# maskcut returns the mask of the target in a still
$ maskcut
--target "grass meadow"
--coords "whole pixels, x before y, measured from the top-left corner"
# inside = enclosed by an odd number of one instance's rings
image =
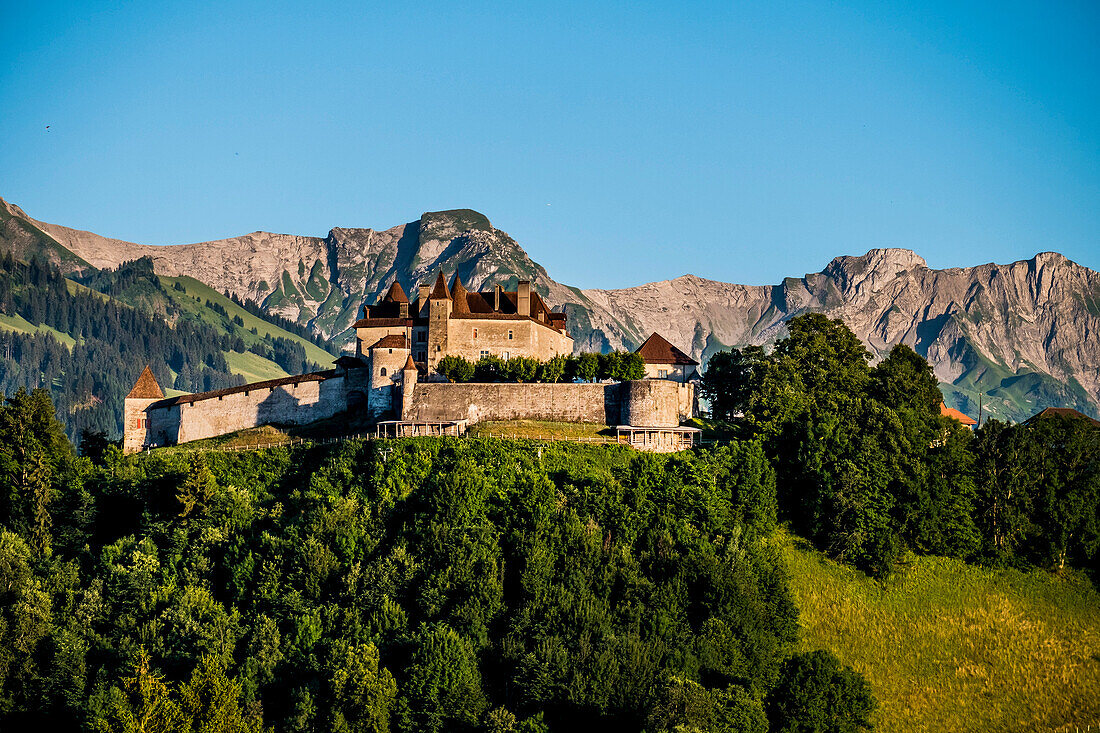
[[[1079,574],[1056,576],[1045,572],[979,568],[960,561],[936,557],[914,557],[893,577],[880,584],[856,570],[832,562],[797,538],[781,533],[778,540],[792,576],[792,589],[799,606],[803,649],[827,648],[867,677],[880,704],[875,720],[879,731],[1074,731],[1100,728],[1100,594]]]

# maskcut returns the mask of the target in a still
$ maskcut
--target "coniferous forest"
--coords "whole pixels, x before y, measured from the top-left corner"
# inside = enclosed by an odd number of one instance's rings
[[[225,354],[250,351],[273,361],[291,375],[316,369],[300,344],[286,338],[269,336],[245,346],[242,323],[233,322],[220,304],[207,302],[206,307],[224,319],[223,330],[179,311],[147,258],[125,263],[115,270],[92,270],[78,283],[64,278],[56,268],[38,257],[24,263],[6,254],[0,257],[0,316],[22,319],[29,332],[0,328],[0,392],[11,394],[21,388],[29,390],[39,387],[48,389],[69,437],[76,442],[83,433],[103,433],[110,438],[121,436],[123,399],[147,363],[162,387],[189,392],[208,391],[245,383],[245,378],[231,372]]]

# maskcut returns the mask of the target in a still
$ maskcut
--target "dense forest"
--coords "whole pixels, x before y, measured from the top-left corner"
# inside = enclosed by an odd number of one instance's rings
[[[13,395],[0,412],[0,470],[6,491],[0,504],[0,726],[13,729],[45,720],[66,729],[117,731],[145,730],[548,731],[600,725],[610,730],[673,731],[860,730],[876,704],[864,679],[825,652],[794,654],[798,625],[784,570],[768,541],[776,522],[775,476],[758,443],[737,441],[706,451],[659,457],[622,447],[529,444],[485,439],[408,439],[232,454],[166,451],[128,457],[103,444],[76,458],[42,390]]]
[[[871,354],[842,322],[811,313],[789,321],[789,335],[768,352],[757,346],[713,355],[702,386],[716,419],[725,420],[730,433],[740,439],[759,441],[776,473],[782,520],[832,556],[880,577],[889,572],[907,550],[996,564],[1032,565],[1057,570],[1070,565],[1090,572],[1095,580],[1100,569],[1100,429],[1087,417],[1053,417],[1016,425],[989,420],[975,433],[940,415],[941,394],[928,362],[905,345],[896,346],[879,364],[870,367]]]
[[[91,271],[77,285],[63,277],[55,267],[36,257],[27,263],[7,255],[0,257],[0,315],[21,318],[30,326],[54,330],[25,333],[0,328],[0,392],[10,394],[19,389],[48,388],[69,437],[75,440],[84,432],[103,432],[114,438],[121,434],[122,401],[147,363],[162,386],[188,392],[206,391],[245,383],[242,377],[231,372],[225,353],[251,351],[274,361],[291,375],[318,368],[307,360],[302,345],[282,337],[266,337],[246,347],[241,335],[244,326],[230,320],[222,307],[221,314],[227,318],[224,331],[198,319],[184,317],[156,275],[148,258],[125,263],[116,270]],[[70,336],[71,344],[61,340]]]

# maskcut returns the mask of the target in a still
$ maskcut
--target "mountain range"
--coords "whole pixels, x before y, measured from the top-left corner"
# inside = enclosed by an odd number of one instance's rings
[[[1050,251],[1019,262],[933,270],[916,252],[900,249],[874,249],[861,256],[838,256],[821,271],[766,286],[737,285],[689,275],[624,289],[578,289],[555,281],[510,235],[493,227],[486,216],[468,209],[424,213],[418,220],[386,229],[332,228],[324,238],[259,232],[210,242],[165,246],[131,243],[33,219],[16,206],[0,200],[0,248],[20,257],[43,255],[68,273],[113,266],[147,256],[160,276],[190,276],[221,292],[260,303],[268,313],[296,321],[335,345],[349,344],[364,303],[373,302],[397,279],[408,293],[440,271],[459,273],[467,286],[475,289],[497,281],[510,287],[525,278],[552,306],[564,310],[578,351],[636,347],[654,331],[703,362],[718,350],[750,344],[767,344],[785,335],[785,321],[811,310],[842,319],[878,358],[899,342],[911,346],[931,362],[948,403],[976,417],[979,413],[1018,421],[1048,406],[1070,407],[1100,416],[1100,274]]]

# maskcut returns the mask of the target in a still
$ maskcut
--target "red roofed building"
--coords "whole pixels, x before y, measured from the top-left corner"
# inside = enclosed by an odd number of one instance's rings
[[[946,406],[945,403],[941,402],[940,413],[942,415],[959,421],[962,425],[972,429],[977,425],[977,421],[958,410]]]
[[[699,362],[693,359],[657,333],[652,333],[635,352],[641,356],[645,362],[646,368],[646,378],[669,379],[681,382],[686,382],[696,376]]]

